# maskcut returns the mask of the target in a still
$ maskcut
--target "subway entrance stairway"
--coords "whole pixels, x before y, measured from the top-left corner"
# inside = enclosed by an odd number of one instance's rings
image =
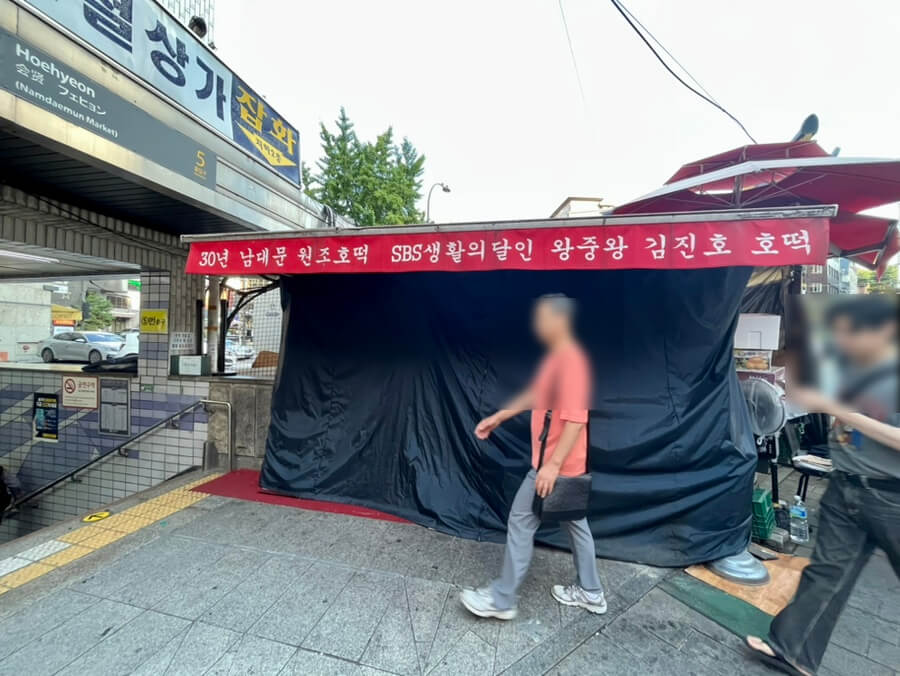
[[[196,471],[106,507],[112,516],[89,524],[76,519],[47,528],[0,547],[0,674],[250,674],[454,674],[770,674],[743,655],[739,638],[668,593],[686,575],[681,571],[606,560],[598,560],[610,610],[604,617],[557,605],[548,592],[551,584],[570,582],[573,572],[569,553],[539,547],[521,597],[519,618],[508,623],[471,617],[458,605],[459,587],[483,584],[498,570],[502,546],[450,537],[415,525],[204,494],[203,484],[217,475]],[[900,660],[900,585],[881,554],[871,561],[834,636],[821,674],[893,675]]]

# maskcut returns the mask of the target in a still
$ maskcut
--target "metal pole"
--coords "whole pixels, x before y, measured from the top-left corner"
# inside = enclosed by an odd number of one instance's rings
[[[449,187],[445,183],[441,182],[435,182],[430,188],[428,194],[426,205],[426,223],[430,223],[430,207],[431,197],[434,189],[439,186],[443,189],[444,192],[450,192]]]
[[[209,360],[211,373],[219,373],[218,358],[219,311],[220,278],[210,276],[208,280],[207,311],[208,316],[207,325],[207,353]]]
[[[432,193],[435,187],[437,187],[438,183],[434,183],[430,188],[428,194],[426,208],[426,223],[431,223],[430,216],[430,205]]]
[[[204,399],[197,403],[207,406],[225,406],[227,415],[228,441],[228,465],[229,471],[234,471],[234,439],[233,418],[232,414],[233,410],[231,402]]]
[[[218,336],[217,369],[219,373],[225,373],[225,365],[226,337],[229,326],[228,323],[228,302],[227,297],[219,299],[219,311],[220,319]]]

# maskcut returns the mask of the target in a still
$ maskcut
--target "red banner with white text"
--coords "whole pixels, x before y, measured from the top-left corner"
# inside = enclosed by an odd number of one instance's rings
[[[186,270],[192,274],[231,275],[416,272],[435,271],[637,269],[686,269],[737,266],[772,266],[824,263],[828,252],[828,218],[805,218],[609,226],[585,226],[428,232],[403,234],[401,227],[390,233],[368,233],[356,229],[351,234],[192,242]]]

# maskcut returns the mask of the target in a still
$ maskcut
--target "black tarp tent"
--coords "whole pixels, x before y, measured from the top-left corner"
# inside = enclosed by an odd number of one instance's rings
[[[399,272],[289,275],[282,278],[283,336],[260,486],[267,491],[369,506],[454,535],[502,542],[508,507],[531,459],[527,414],[507,424],[483,443],[471,434],[477,420],[501,406],[515,389],[527,382],[540,354],[529,329],[532,299],[546,292],[563,292],[579,300],[579,334],[593,361],[596,379],[590,434],[593,487],[590,522],[600,556],[675,567],[735,554],[747,546],[756,452],[732,360],[733,332],[751,266],[696,269],[543,270],[501,269],[465,272]],[[214,248],[193,244],[188,270],[200,273]],[[541,529],[538,540],[557,546],[567,545],[557,528]]]

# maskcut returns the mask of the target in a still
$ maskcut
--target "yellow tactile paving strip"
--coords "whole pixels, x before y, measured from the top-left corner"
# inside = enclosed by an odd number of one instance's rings
[[[117,513],[107,518],[69,532],[55,539],[71,546],[0,577],[0,595],[80,558],[208,497],[205,493],[192,491],[197,486],[212,480],[221,474],[212,474]]]

